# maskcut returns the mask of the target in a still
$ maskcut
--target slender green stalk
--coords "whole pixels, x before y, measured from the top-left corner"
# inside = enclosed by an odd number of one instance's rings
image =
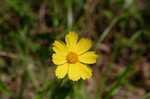
[[[104,89],[106,85],[105,84],[109,77],[109,75],[111,71],[113,62],[115,61],[118,51],[118,49],[121,47],[118,45],[117,44],[111,56],[110,63],[107,65],[108,69],[107,68],[108,71],[103,75],[105,75],[103,80],[101,81],[101,85],[99,89],[96,91],[98,92],[97,99],[98,99],[102,96]],[[130,14],[129,13],[125,13],[124,15],[116,17],[112,22],[104,31],[100,37],[98,39],[95,47],[97,50],[98,46],[100,46],[101,43],[106,37],[112,29],[116,24],[118,21],[122,19],[130,16]]]
[[[126,67],[128,68],[125,68],[124,72],[120,73],[122,74],[120,75],[115,83],[113,83],[112,87],[107,95],[104,99],[110,99],[110,97],[114,94],[112,93],[116,92],[117,89],[120,88],[123,82],[128,75],[129,73],[132,69],[131,68],[132,64],[130,64]]]
[[[38,89],[38,85],[36,77],[36,74],[31,70],[33,69],[31,69],[33,64],[31,63],[27,65],[27,70],[28,76],[32,82],[33,86],[36,90]]]
[[[106,37],[112,29],[120,19],[125,18],[129,16],[129,13],[125,13],[124,15],[116,17],[117,18],[114,18],[110,25],[106,28],[102,34],[98,39],[95,47],[97,48],[99,45],[100,43],[101,45],[101,43]]]
[[[119,49],[118,46],[116,46],[111,56],[110,62],[107,66],[107,70],[109,70],[104,74],[104,78],[101,82],[101,86],[99,90],[98,88],[98,92],[97,99],[98,99],[102,96],[104,89],[106,86],[106,84],[105,84],[109,77],[109,75],[112,69],[112,64],[115,60],[117,56],[118,50]]]
[[[134,41],[144,32],[141,30],[137,31],[130,39],[130,40]]]
[[[23,99],[23,95],[26,87],[27,87],[27,83],[28,79],[26,75],[27,75],[27,71],[25,70],[22,76],[21,83],[19,88],[19,92],[17,98],[18,99]]]
[[[52,87],[53,83],[53,81],[47,80],[43,85],[41,89],[39,89],[39,90],[34,98],[37,99],[44,99],[44,95],[45,97],[46,95],[51,87]]]
[[[141,99],[149,99],[150,97],[150,92],[148,92],[148,93],[144,95]]]
[[[68,29],[72,29],[73,23],[73,10],[72,12],[73,8],[72,10],[73,0],[66,0],[67,10],[67,23]]]
[[[132,67],[134,64],[139,58],[143,53],[139,53],[138,55],[134,56],[134,58],[133,59],[129,61],[129,63],[123,72],[118,76],[117,80],[113,83],[111,88],[107,94],[104,98],[105,99],[110,99],[110,98],[119,88],[123,86],[123,83],[124,81],[127,77],[132,75],[134,73],[130,72],[132,71]]]

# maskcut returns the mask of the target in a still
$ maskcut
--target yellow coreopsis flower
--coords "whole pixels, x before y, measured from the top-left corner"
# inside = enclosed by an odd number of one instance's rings
[[[56,73],[57,78],[64,78],[67,74],[69,78],[69,79],[75,81],[79,80],[81,78],[85,80],[86,79],[90,78],[92,75],[92,70],[85,64],[91,64],[96,63],[97,56],[95,52],[93,51],[87,51],[91,48],[92,44],[91,40],[85,38],[81,38],[78,42],[78,34],[74,32],[68,32],[70,33],[65,36],[66,45],[65,43],[61,41],[57,41],[57,39],[53,44],[53,49],[55,53],[52,56],[52,60],[54,64],[59,65],[56,68],[55,75]]]

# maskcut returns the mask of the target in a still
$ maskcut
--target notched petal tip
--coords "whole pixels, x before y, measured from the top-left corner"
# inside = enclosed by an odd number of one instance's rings
[[[66,44],[69,49],[74,49],[75,45],[76,46],[78,39],[78,34],[75,32],[69,32],[65,37]]]
[[[69,67],[69,69],[68,76],[70,80],[75,81],[77,81],[81,79],[86,80],[90,78],[91,78],[92,74],[92,71],[88,66],[81,63],[77,63],[72,65]]]
[[[80,54],[81,54],[89,50],[92,46],[92,41],[89,39],[85,38],[81,38],[77,44],[76,49],[79,55]]]
[[[64,78],[67,74],[68,72],[68,64],[62,64],[64,65],[60,65],[56,67],[55,73],[56,77],[60,79]]]
[[[90,79],[92,76],[92,72],[91,68],[86,65],[82,64],[82,66],[84,70],[81,76],[82,79],[85,80]]]
[[[52,48],[55,53],[62,53],[66,54],[68,50],[66,44],[62,41],[57,40],[53,42],[55,43],[52,44]]]
[[[96,63],[98,55],[97,57],[97,54],[93,51],[88,51],[83,54],[79,56],[79,61],[86,64],[92,64]]]
[[[59,40],[55,40],[53,44],[51,45],[54,46],[65,46],[65,43],[63,41]]]

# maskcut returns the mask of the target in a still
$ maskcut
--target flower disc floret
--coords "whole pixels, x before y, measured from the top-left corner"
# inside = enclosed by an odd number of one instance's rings
[[[71,64],[74,64],[78,62],[78,55],[77,54],[73,52],[69,52],[66,58],[67,62]]]

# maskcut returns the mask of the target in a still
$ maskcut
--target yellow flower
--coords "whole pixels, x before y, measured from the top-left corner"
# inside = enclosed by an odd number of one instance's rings
[[[91,64],[96,63],[97,54],[93,51],[87,51],[91,48],[92,44],[91,40],[85,38],[81,38],[78,42],[78,34],[74,32],[68,32],[70,33],[65,36],[66,45],[64,42],[60,41],[55,41],[53,44],[53,49],[55,53],[52,56],[52,60],[54,64],[58,65],[55,71],[57,78],[64,78],[67,74],[69,78],[69,79],[75,81],[79,80],[81,78],[85,80],[86,79],[90,78],[92,75],[92,70],[85,64]]]

